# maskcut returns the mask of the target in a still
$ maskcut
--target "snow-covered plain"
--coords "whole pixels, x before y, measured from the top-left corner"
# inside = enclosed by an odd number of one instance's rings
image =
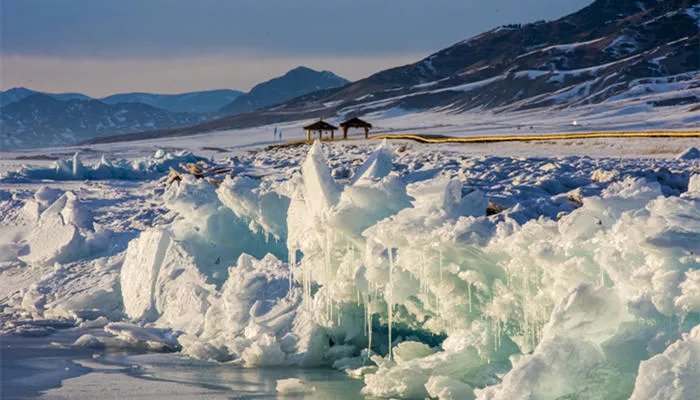
[[[263,396],[290,395],[330,398],[335,395],[402,398],[481,399],[539,398],[634,399],[694,398],[700,379],[700,159],[698,139],[601,139],[584,141],[459,145],[422,145],[410,142],[351,141],[262,150],[272,139],[272,127],[181,138],[2,154],[0,186],[0,325],[4,357],[38,369],[41,363],[7,351],[39,340],[45,348],[74,354],[65,371],[47,375],[26,368],[27,376],[3,375],[3,391],[64,386],[44,393],[47,397],[76,396],[86,390],[108,390],[120,397],[152,391],[153,396]],[[477,122],[397,113],[378,117],[377,129],[438,134],[488,134]],[[235,170],[219,187],[190,177],[165,188],[167,167],[203,159]],[[531,132],[525,121],[504,124],[497,133]],[[349,378],[320,378],[312,372],[317,367],[341,371]],[[302,134],[298,123],[281,125],[285,141]],[[279,366],[272,381],[242,375]],[[211,371],[204,380],[192,371]],[[143,377],[158,384],[142,385]]]

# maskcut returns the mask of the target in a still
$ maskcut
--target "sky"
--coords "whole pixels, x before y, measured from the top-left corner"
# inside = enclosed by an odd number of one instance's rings
[[[4,90],[19,86],[47,92],[79,92],[97,97],[117,93],[136,91],[170,93],[226,88],[246,91],[256,84],[280,75],[300,65],[319,70],[329,70],[349,80],[361,79],[381,70],[417,61],[445,47],[500,25],[558,18],[588,5],[591,0],[216,0],[0,0],[0,88]]]

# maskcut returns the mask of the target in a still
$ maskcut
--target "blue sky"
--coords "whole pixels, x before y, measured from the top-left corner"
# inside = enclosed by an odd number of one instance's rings
[[[126,91],[147,91],[167,93],[219,88],[248,89],[259,82],[281,74],[298,65],[330,70],[351,80],[360,79],[382,69],[415,61],[465,38],[507,23],[521,23],[541,19],[555,19],[588,5],[592,0],[433,0],[306,0],[206,0],[192,1],[170,0],[0,0],[0,54],[2,58],[2,89],[21,86],[48,91],[78,91],[97,96]]]

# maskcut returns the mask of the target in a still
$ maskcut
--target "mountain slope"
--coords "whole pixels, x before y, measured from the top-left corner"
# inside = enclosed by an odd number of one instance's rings
[[[252,111],[267,106],[276,104],[305,94],[325,89],[343,86],[350,82],[328,71],[317,71],[304,67],[297,67],[284,75],[256,85],[251,91],[237,98],[229,104],[221,108],[218,114],[222,116],[234,115]]]
[[[58,100],[49,95],[35,94],[0,108],[0,149],[59,146],[72,144],[95,137],[120,133],[165,128],[193,124],[203,121],[201,115],[189,113],[173,113],[143,104],[128,103],[109,105],[96,100]]]
[[[240,91],[227,89],[215,90],[174,94],[131,93],[116,94],[100,99],[103,102],[107,104],[130,103],[140,103],[174,112],[210,113],[218,110],[230,103],[244,93]]]
[[[560,108],[619,101],[626,98],[643,99],[646,108],[700,103],[700,6],[690,0],[598,0],[579,11],[554,21],[500,27],[455,44],[412,64],[383,71],[346,86],[310,93],[277,105],[252,112],[207,122],[196,126],[143,133],[104,140],[129,140],[140,138],[187,135],[210,131],[241,128],[301,119],[357,116],[394,109],[407,111],[438,110],[451,113],[474,112],[508,112],[538,108]]]

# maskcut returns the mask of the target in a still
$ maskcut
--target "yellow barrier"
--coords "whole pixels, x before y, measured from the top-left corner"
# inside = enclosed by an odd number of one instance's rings
[[[665,137],[672,138],[700,138],[700,131],[691,132],[671,131],[667,131],[651,132],[644,131],[640,132],[598,132],[555,134],[525,135],[501,135],[469,137],[434,137],[406,134],[387,134],[372,136],[368,139],[411,140],[423,143],[439,144],[442,143],[483,143],[517,141],[550,140],[565,140],[582,139],[605,138],[661,138]],[[296,146],[306,144],[305,139],[268,146],[268,149]],[[339,138],[334,139],[322,139],[323,142],[329,142],[362,140],[365,138],[351,138],[347,139]]]
[[[581,139],[604,138],[638,138],[643,137],[648,138],[661,137],[684,138],[700,138],[700,131],[692,132],[684,132],[670,131],[668,132],[599,132],[556,134],[527,135],[489,136],[467,137],[448,137],[432,138],[418,135],[400,134],[390,134],[373,136],[371,139],[397,139],[412,140],[424,143],[476,143],[518,141],[547,140],[564,140]]]

